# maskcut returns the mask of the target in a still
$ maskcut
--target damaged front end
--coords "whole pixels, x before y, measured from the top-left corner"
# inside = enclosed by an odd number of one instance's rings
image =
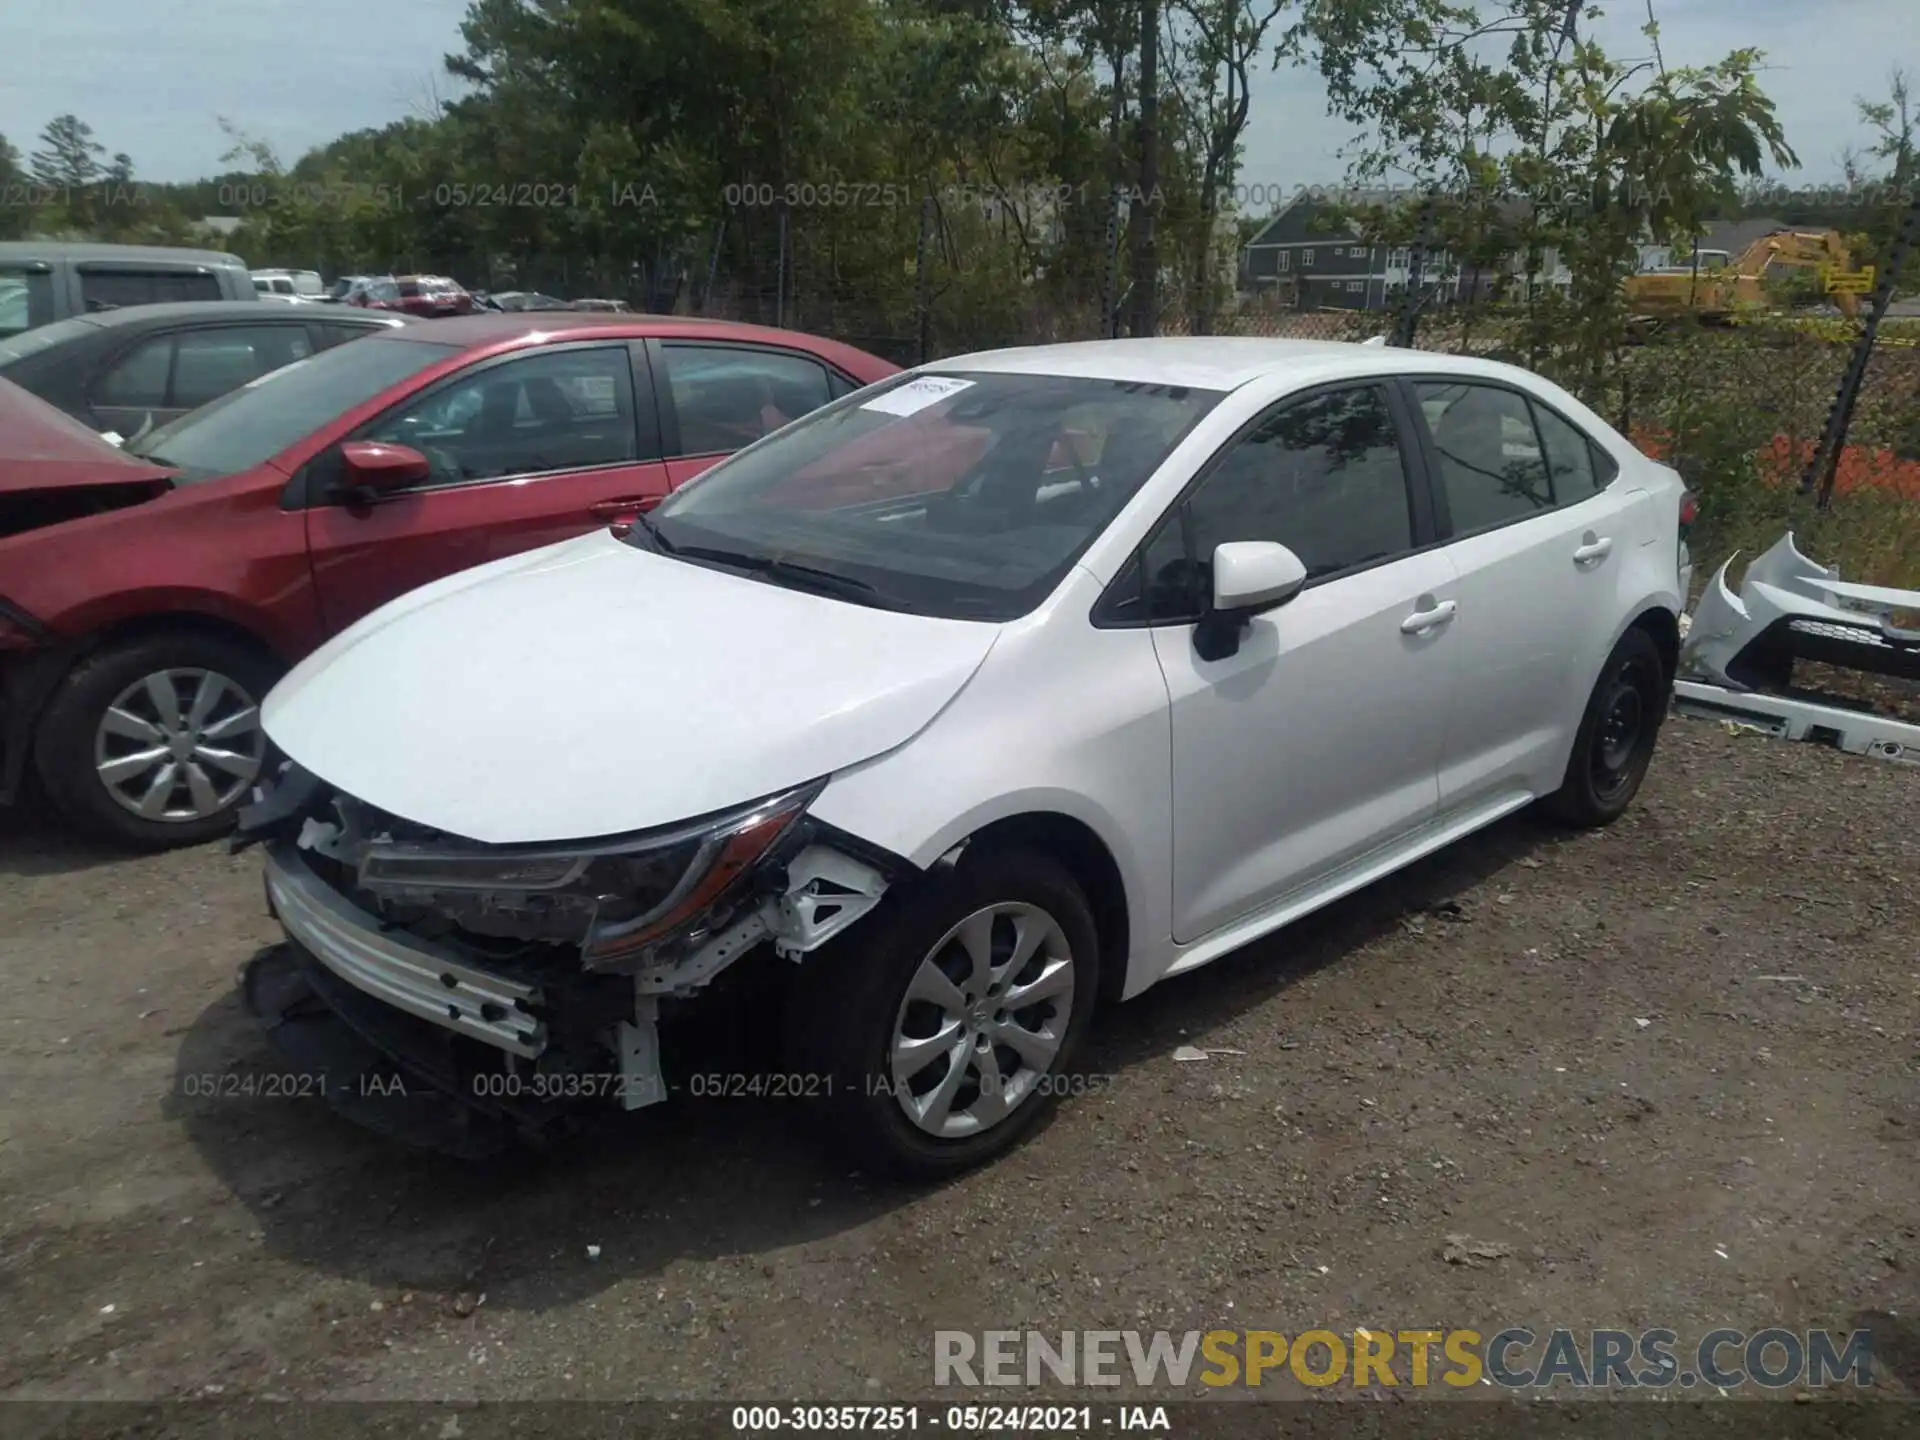
[[[666,1098],[657,1029],[664,1010],[698,996],[718,975],[760,945],[796,961],[869,913],[903,864],[811,819],[805,812],[825,782],[816,782],[684,825],[605,840],[521,847],[483,844],[433,831],[377,810],[289,764],[272,790],[241,815],[237,847],[264,842],[266,896],[290,943],[255,960],[247,980],[248,1003],[293,1062],[328,1074],[327,1094],[355,1119],[433,1148],[474,1155],[566,1127],[586,1103],[637,1109]]]

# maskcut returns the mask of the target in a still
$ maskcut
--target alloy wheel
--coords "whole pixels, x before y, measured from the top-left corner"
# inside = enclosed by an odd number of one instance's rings
[[[153,672],[125,688],[105,710],[96,729],[94,747],[95,770],[111,798],[126,811],[147,821],[180,823],[205,819],[229,807],[247,793],[262,769],[266,744],[256,699],[230,677],[208,669],[178,668]]]
[[[959,922],[931,947],[914,973],[898,1011],[888,1057],[892,1093],[912,1123],[923,1132],[946,1140],[977,1134],[1005,1120],[1044,1083],[1058,1057],[1072,1013],[1075,983],[1074,959],[1061,924],[1041,907],[1022,902],[1006,902],[983,907]]]

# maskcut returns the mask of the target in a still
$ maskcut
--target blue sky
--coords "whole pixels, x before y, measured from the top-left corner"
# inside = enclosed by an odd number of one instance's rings
[[[141,179],[184,180],[216,172],[227,144],[217,117],[273,144],[286,161],[340,133],[421,112],[454,89],[442,70],[442,55],[457,48],[465,0],[334,0],[324,7],[296,6],[285,0],[60,0],[13,13],[0,100],[0,131],[24,154],[49,118],[69,110],[91,124],[108,150],[129,152]],[[1790,180],[1804,183],[1835,178],[1842,146],[1863,140],[1851,98],[1884,92],[1886,70],[1904,60],[1920,77],[1920,30],[1915,23],[1916,0],[1655,0],[1668,65],[1709,61],[1742,44],[1768,51],[1767,83],[1805,168]],[[1345,131],[1326,117],[1321,89],[1305,71],[1285,70],[1258,77],[1242,182],[1255,188],[1337,183]],[[1616,5],[1601,25],[1615,54],[1640,55],[1644,2]]]

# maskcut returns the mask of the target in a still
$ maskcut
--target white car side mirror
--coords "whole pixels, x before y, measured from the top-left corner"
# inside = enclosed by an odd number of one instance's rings
[[[1195,629],[1194,644],[1200,659],[1211,662],[1227,659],[1238,651],[1241,634],[1255,614],[1287,602],[1300,592],[1308,579],[1304,563],[1289,548],[1277,542],[1253,541],[1219,544],[1212,554],[1212,606]]]
[[[1214,611],[1245,616],[1284,603],[1299,592],[1308,579],[1306,567],[1296,554],[1283,544],[1269,541],[1227,542],[1216,547],[1212,560]]]

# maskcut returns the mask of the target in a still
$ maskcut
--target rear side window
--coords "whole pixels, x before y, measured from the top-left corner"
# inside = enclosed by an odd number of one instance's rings
[[[1598,447],[1570,423],[1555,413],[1536,404],[1533,410],[1550,473],[1553,497],[1557,504],[1577,503],[1595,494],[1612,478],[1610,474],[1603,479],[1597,467]]]
[[[1439,460],[1440,478],[1455,534],[1472,533],[1540,513],[1554,504],[1547,466],[1528,401],[1515,391],[1471,383],[1415,382],[1415,390]]]
[[[210,273],[176,272],[161,270],[115,270],[89,267],[80,271],[83,304],[88,311],[94,311],[153,303],[223,298],[218,277]]]
[[[738,347],[667,344],[662,350],[680,433],[679,454],[689,456],[729,453],[826,404],[831,397],[827,370],[819,362],[796,355]]]
[[[341,322],[320,322],[311,327],[318,337],[320,348],[327,349],[346,342],[380,332],[389,327],[379,326],[353,325]]]

